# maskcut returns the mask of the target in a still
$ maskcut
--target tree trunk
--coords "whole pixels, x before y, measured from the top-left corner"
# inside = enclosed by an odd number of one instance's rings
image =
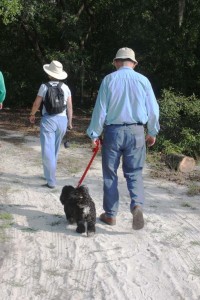
[[[194,159],[191,157],[186,156],[179,154],[170,154],[165,156],[165,162],[168,167],[177,171],[183,172],[185,173],[193,171],[196,164]]]
[[[179,16],[179,27],[181,27],[183,21],[183,17],[185,8],[185,0],[179,0],[179,12],[178,10]]]
[[[23,29],[29,41],[34,49],[35,53],[35,55],[39,63],[44,64],[45,62],[44,57],[42,52],[41,47],[39,44],[38,38],[36,32],[30,28],[30,26],[22,20],[21,23]]]

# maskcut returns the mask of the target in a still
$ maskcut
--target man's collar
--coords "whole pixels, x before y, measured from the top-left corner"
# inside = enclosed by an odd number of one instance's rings
[[[121,67],[117,70],[125,69],[129,69],[133,70],[133,68],[127,66],[123,66]]]

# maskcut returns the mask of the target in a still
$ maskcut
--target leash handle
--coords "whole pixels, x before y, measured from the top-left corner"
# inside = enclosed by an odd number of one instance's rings
[[[77,188],[81,185],[91,165],[96,155],[99,150],[101,144],[101,140],[99,139],[95,141],[96,145],[95,149],[94,147],[93,149],[93,153],[92,157],[89,162],[88,165],[85,170],[81,178],[78,183]]]
[[[96,146],[95,149],[94,147],[92,151],[97,153],[99,150],[100,146],[102,143],[100,139],[97,139],[95,142]]]

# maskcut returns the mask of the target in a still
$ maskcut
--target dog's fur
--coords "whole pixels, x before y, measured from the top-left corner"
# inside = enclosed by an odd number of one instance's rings
[[[91,236],[94,235],[95,231],[96,217],[96,210],[95,205],[92,199],[89,194],[88,188],[87,187],[82,185],[82,186],[75,188],[73,186],[67,185],[63,187],[60,197],[60,200],[64,207],[64,211],[66,216],[66,218],[70,224],[72,224],[76,222],[77,225],[76,232],[81,233],[87,232],[87,236]],[[85,222],[87,225],[87,227],[85,227]]]

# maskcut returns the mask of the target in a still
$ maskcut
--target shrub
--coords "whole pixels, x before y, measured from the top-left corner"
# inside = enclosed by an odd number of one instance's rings
[[[197,159],[200,157],[200,100],[194,95],[187,97],[180,94],[175,94],[174,90],[163,90],[162,96],[159,101],[160,111],[160,121],[161,129],[157,139],[156,150],[160,151],[167,154],[171,152],[181,153],[187,155],[191,156]]]

